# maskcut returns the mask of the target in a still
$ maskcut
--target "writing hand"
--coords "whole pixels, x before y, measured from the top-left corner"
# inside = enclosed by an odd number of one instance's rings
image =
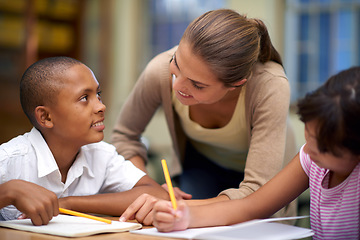
[[[181,200],[177,202],[177,210],[174,210],[170,201],[160,200],[154,205],[153,212],[153,225],[161,232],[167,232],[180,230],[184,230],[188,228],[190,223],[190,217],[189,208],[184,201]]]

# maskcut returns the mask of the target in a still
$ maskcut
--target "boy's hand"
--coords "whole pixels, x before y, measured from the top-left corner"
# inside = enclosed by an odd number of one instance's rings
[[[141,195],[123,212],[124,213],[120,216],[119,221],[124,222],[128,220],[132,220],[136,219],[139,222],[144,224],[145,225],[152,225],[153,221],[153,207],[154,205],[159,199],[151,195],[145,193]]]
[[[49,223],[53,216],[57,216],[59,213],[59,208],[57,196],[52,192],[40,186],[33,183],[21,180],[11,180],[1,185],[7,190],[7,194],[10,198],[10,204],[15,206],[17,209],[23,213],[19,218],[30,218],[34,225],[45,225]]]
[[[153,225],[161,232],[167,232],[180,230],[184,230],[188,228],[190,223],[190,217],[189,208],[186,204],[185,201],[181,201],[181,200],[177,202],[177,210],[174,210],[170,201],[159,200],[154,206],[154,216]]]

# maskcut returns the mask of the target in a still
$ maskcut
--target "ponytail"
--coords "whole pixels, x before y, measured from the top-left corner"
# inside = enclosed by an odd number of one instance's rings
[[[273,61],[278,63],[283,66],[282,60],[280,55],[277,51],[272,44],[267,28],[261,19],[253,19],[257,24],[258,30],[259,28],[260,42],[260,52],[258,57],[258,61],[262,63],[268,62],[269,61]]]

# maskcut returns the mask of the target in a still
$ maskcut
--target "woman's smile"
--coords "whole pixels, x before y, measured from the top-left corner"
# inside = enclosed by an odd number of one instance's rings
[[[181,96],[186,97],[190,97],[190,95],[186,94],[179,90],[178,92]]]

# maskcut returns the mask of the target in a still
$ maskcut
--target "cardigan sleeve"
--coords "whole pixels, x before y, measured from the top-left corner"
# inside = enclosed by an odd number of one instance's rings
[[[168,81],[169,77],[169,61],[172,55],[168,52],[160,54],[150,61],[138,79],[133,89],[122,107],[112,132],[111,139],[112,144],[116,147],[117,152],[125,157],[125,159],[129,159],[135,156],[139,155],[146,161],[148,160],[146,147],[141,143],[141,136],[156,111],[162,104],[162,96],[161,91],[162,85],[161,81]]]
[[[226,189],[219,194],[225,194],[231,199],[238,199],[243,198],[252,193],[258,189],[278,173],[282,168],[290,159],[284,159],[286,156],[292,158],[296,153],[294,138],[290,144],[286,143],[288,133],[292,133],[288,127],[287,122],[290,98],[290,91],[289,84],[284,74],[269,73],[265,68],[265,71],[255,72],[253,77],[249,81],[247,86],[246,107],[247,120],[249,137],[249,149],[246,161],[244,175],[244,179],[239,185],[239,189]],[[293,145],[289,148],[294,154],[285,154],[287,145]]]

